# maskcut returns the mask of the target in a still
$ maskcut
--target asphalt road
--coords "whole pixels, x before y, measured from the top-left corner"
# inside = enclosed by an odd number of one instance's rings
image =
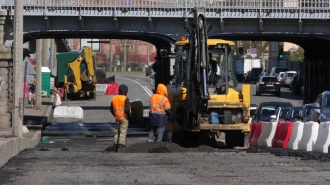
[[[305,161],[297,157],[278,157],[271,154],[264,154],[248,153],[243,149],[192,152],[186,153],[108,153],[102,152],[113,143],[113,134],[114,120],[109,111],[111,96],[106,96],[99,94],[96,101],[80,101],[64,102],[64,105],[77,105],[84,108],[84,119],[53,119],[52,124],[46,127],[41,143],[33,149],[26,150],[12,159],[0,169],[0,184],[14,185],[19,184],[121,184],[206,184],[275,184],[329,184],[330,178],[329,163],[310,160]],[[150,79],[143,77],[134,77],[117,77],[116,80],[119,84],[124,83],[128,85],[129,89],[128,97],[132,100],[140,99],[144,104],[148,105],[150,94]],[[292,96],[286,88],[282,88],[282,97],[278,98],[274,96],[266,95],[258,97],[254,96],[255,88],[253,84],[251,88],[252,96],[252,103],[258,104],[264,101],[289,101],[296,105],[302,104],[301,97]],[[141,127],[134,125],[130,125],[126,144],[130,146],[137,143],[145,143],[147,132]]]

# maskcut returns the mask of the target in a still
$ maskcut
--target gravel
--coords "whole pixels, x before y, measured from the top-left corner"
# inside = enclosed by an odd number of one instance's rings
[[[330,154],[317,152],[310,152],[298,150],[294,150],[288,149],[279,148],[263,147],[258,146],[256,147],[250,147],[247,149],[247,153],[269,153],[279,157],[286,157],[284,156],[290,157],[294,157],[299,158],[302,160],[314,160],[322,162],[330,162]]]
[[[146,142],[142,143],[137,143],[129,146],[118,151],[118,152],[125,153],[177,153],[196,152],[215,152],[219,151],[219,149],[203,145],[193,148],[186,148],[182,147],[179,145],[174,143],[164,142]],[[109,150],[110,147],[105,150],[105,152],[111,152],[111,150]]]

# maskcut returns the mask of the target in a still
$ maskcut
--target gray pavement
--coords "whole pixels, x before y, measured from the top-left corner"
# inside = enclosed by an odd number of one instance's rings
[[[215,152],[177,153],[103,153],[105,149],[113,143],[112,131],[114,119],[109,111],[111,97],[99,94],[96,101],[80,101],[64,102],[64,105],[76,105],[84,107],[84,118],[80,120],[64,119],[53,119],[54,125],[49,127],[48,133],[56,131],[60,133],[73,128],[88,134],[78,134],[77,130],[70,135],[43,135],[42,141],[37,147],[25,151],[13,158],[4,166],[0,170],[0,184],[14,185],[19,184],[141,184],[213,184],[311,184],[327,184],[330,180],[329,163],[314,161],[305,161],[295,157],[278,157],[271,154],[263,154],[247,153],[244,149],[234,150],[219,150]],[[128,76],[115,78],[119,84],[124,83],[129,86],[129,98],[133,100],[140,99],[144,105],[148,105],[150,97],[150,79],[144,77]],[[252,96],[252,103],[258,104],[263,101],[289,101],[296,105],[302,104],[299,97],[290,96],[290,91],[283,88],[281,99],[271,95],[253,96],[255,91],[253,84],[251,88]],[[130,125],[126,145],[145,142],[146,136],[145,130],[135,125]],[[71,125],[64,129],[63,125]],[[63,126],[56,126],[58,124]]]

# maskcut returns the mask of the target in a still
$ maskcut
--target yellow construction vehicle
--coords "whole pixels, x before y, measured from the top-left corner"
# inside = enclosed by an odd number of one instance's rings
[[[170,85],[168,83],[169,98],[172,109],[172,116],[168,119],[167,130],[167,140],[183,145],[215,144],[219,138],[221,133],[225,133],[225,141],[227,147],[244,146],[248,146],[248,136],[250,129],[249,121],[250,114],[249,110],[250,104],[250,85],[242,85],[242,90],[238,91],[233,88],[237,86],[234,57],[235,47],[234,42],[217,39],[207,39],[207,48],[201,49],[200,45],[202,45],[201,41],[194,42],[195,38],[188,39],[183,38],[175,44],[175,50],[176,56],[174,77]],[[197,66],[205,66],[198,61],[198,57],[202,55],[205,60],[207,53],[212,53],[212,58],[216,59],[218,66],[217,74],[214,79],[213,88],[208,88],[205,80],[201,81],[197,77],[207,78],[207,70],[200,70]],[[194,45],[197,46],[197,57],[190,55],[195,52]],[[208,95],[209,90],[213,90],[214,94]],[[200,97],[206,101],[200,101],[196,95]],[[192,110],[191,107],[197,107]],[[210,97],[206,100],[207,95]]]
[[[96,100],[96,90],[95,85],[97,81],[95,73],[95,62],[93,56],[93,50],[89,47],[85,46],[82,51],[80,55],[72,61],[67,64],[68,70],[67,74],[64,77],[64,84],[65,100],[78,99],[84,98],[85,99],[91,99]]]

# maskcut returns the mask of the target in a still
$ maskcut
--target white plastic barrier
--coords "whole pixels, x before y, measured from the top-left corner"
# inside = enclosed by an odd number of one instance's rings
[[[272,141],[275,134],[278,122],[266,122],[263,127],[262,131],[258,140],[257,141],[257,146],[264,146],[271,147],[272,145]]]
[[[310,122],[306,122],[304,125],[302,137],[298,145],[298,149],[300,150],[311,151],[313,150],[313,147],[318,136],[319,123],[311,121]]]
[[[294,150],[298,150],[298,145],[302,137],[304,125],[304,123],[299,121],[295,121],[297,122],[294,122],[292,130],[292,133],[288,144],[288,148]]]
[[[328,148],[330,144],[330,122],[321,122],[319,126],[318,135],[315,143],[313,149],[313,151],[323,152],[324,153],[328,153]]]
[[[75,106],[57,106],[54,111],[53,117],[56,118],[62,117],[65,118],[83,118],[83,109],[81,107]]]
[[[96,84],[96,92],[100,92],[105,93],[107,89],[108,85],[106,84]]]

